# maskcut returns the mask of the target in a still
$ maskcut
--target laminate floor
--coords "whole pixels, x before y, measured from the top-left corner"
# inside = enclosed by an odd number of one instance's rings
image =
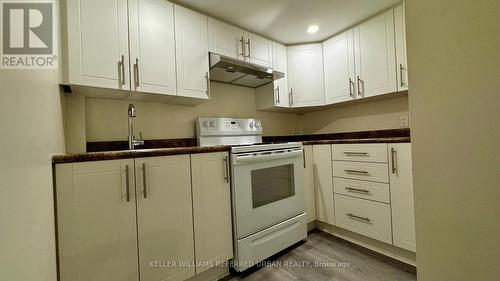
[[[232,281],[242,280],[249,281],[327,281],[413,281],[417,280],[415,273],[411,273],[413,267],[409,266],[404,271],[401,266],[396,266],[394,262],[390,259],[368,253],[353,245],[345,241],[320,231],[316,231],[309,234],[308,238],[303,242],[297,246],[289,249],[273,257],[266,261],[266,266],[262,266],[258,268],[254,268],[244,275],[234,275],[226,279]]]

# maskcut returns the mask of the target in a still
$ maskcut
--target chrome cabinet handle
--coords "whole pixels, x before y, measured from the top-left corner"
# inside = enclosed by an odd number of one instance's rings
[[[227,183],[229,183],[229,171],[228,156],[224,156],[223,160],[224,164],[224,181]]]
[[[351,213],[346,214],[348,217],[362,220],[367,222],[371,222],[371,219],[367,218],[368,217],[363,217],[355,215]]]
[[[206,72],[205,75],[207,86],[206,84],[207,89],[206,92],[207,96],[211,97],[210,96],[210,79],[209,72]]]
[[[240,54],[243,58],[246,57],[245,54],[246,53],[245,48],[244,38],[242,35],[240,40],[239,40],[241,44],[241,52]]]
[[[248,50],[248,54],[247,57],[250,58],[251,56],[251,49],[250,42],[250,38],[248,38],[247,41]]]
[[[118,73],[119,77],[119,80],[120,86],[125,85],[125,72],[124,59],[124,55],[121,55],[121,59],[118,63],[119,69]]]
[[[140,85],[139,67],[139,61],[137,57],[134,66],[134,80],[135,88],[137,89]]]
[[[397,171],[397,169],[396,164],[397,166],[396,159],[396,153],[397,153],[395,149],[393,148],[391,148],[391,156],[392,168],[392,172],[394,175]]]
[[[353,170],[347,169],[345,170],[343,170],[347,173],[354,173],[359,174],[368,175],[368,171]]]
[[[277,97],[276,102],[278,105],[280,102],[280,91],[279,84],[275,90],[275,93]]]
[[[293,104],[293,88],[290,88],[289,99],[289,106],[292,106]]]
[[[353,87],[354,89],[354,83],[350,77],[349,79],[349,93],[351,98],[354,98]]]
[[[147,188],[146,171],[146,163],[142,163],[142,167],[143,183],[143,197],[146,198],[147,198]]]
[[[365,156],[369,154],[366,152],[351,152],[347,151],[342,153],[346,154],[344,155],[360,156]]]
[[[364,95],[364,82],[359,78],[361,77],[357,76],[357,92],[358,96],[363,97]],[[363,92],[359,91],[361,90],[360,83],[360,81],[362,85],[363,83]]]
[[[360,189],[348,187],[345,187],[345,189],[351,192],[358,192],[365,193],[369,193],[369,190],[364,189]]]
[[[306,158],[305,160],[306,156],[305,147],[304,149],[303,147],[303,167],[306,168]]]
[[[130,200],[130,192],[129,187],[130,189],[129,174],[129,165],[125,165],[125,169],[126,183],[126,201],[129,202]]]
[[[405,87],[406,85],[403,81],[403,70],[405,70],[402,64],[398,65],[400,66],[400,87]]]

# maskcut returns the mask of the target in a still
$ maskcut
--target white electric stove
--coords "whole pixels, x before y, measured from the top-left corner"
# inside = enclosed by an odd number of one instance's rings
[[[260,121],[255,119],[211,118],[199,118],[196,125],[199,145],[203,146],[226,145],[231,145],[231,178],[233,229],[233,233],[235,249],[232,267],[238,271],[242,271],[269,257],[306,238],[307,232],[303,179],[304,168],[302,144],[297,142],[262,144],[262,125]]]

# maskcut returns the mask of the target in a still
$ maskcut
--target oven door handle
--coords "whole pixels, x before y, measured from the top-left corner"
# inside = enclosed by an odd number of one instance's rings
[[[302,156],[302,149],[288,152],[276,153],[274,152],[270,154],[247,155],[236,156],[235,159],[235,164],[248,163],[257,162],[270,161],[274,160],[291,158],[298,157]]]

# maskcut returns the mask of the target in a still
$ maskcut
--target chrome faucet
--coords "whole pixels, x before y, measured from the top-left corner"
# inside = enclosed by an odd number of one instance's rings
[[[129,104],[128,109],[128,137],[129,149],[131,150],[135,149],[136,146],[144,145],[144,141],[142,136],[142,132],[139,132],[140,136],[141,137],[137,138],[134,135],[134,129],[133,120],[136,116],[136,110],[134,105],[133,104]]]

